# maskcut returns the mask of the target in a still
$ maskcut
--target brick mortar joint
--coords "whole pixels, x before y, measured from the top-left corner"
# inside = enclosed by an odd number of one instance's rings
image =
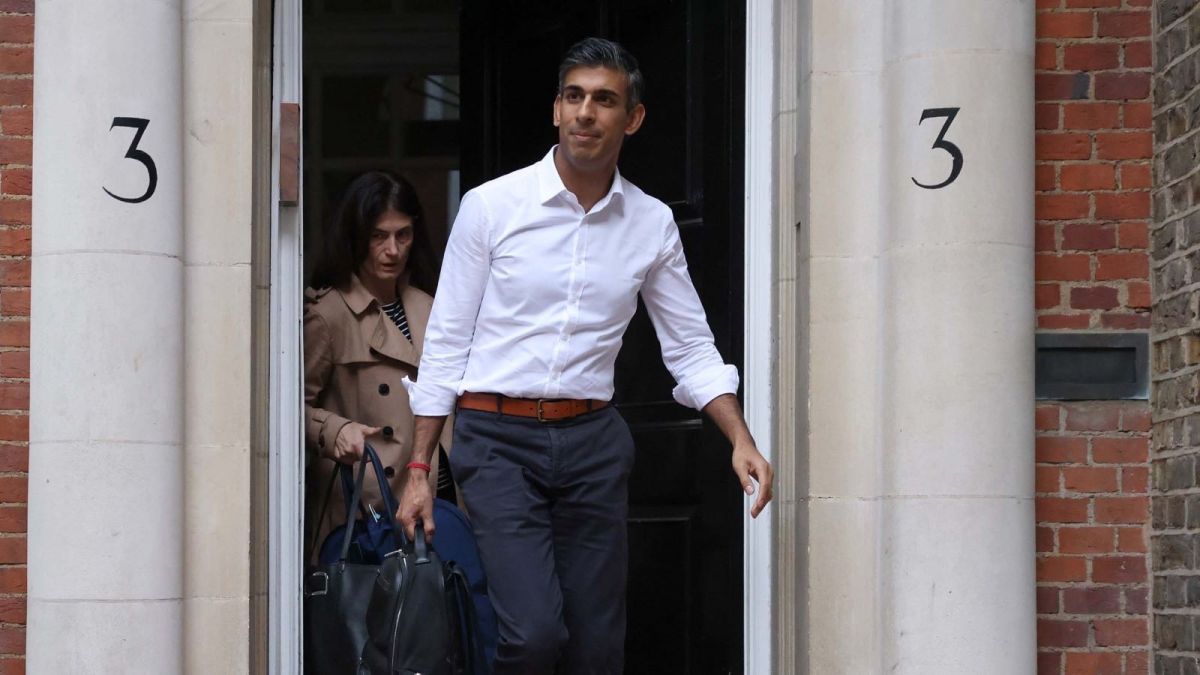
[[[1155,345],[1173,338],[1194,334],[1200,329],[1200,321],[1186,325],[1180,328],[1172,329],[1168,331],[1152,332],[1151,337],[1151,344]],[[1200,282],[1187,285],[1194,290],[1200,290]]]
[[[1152,15],[1152,37],[1157,40],[1172,30],[1190,19],[1191,15],[1200,11],[1200,4],[1193,7],[1179,17],[1174,21],[1164,26],[1158,26],[1158,20],[1157,13]]]
[[[1080,430],[1057,429],[1053,430],[1036,431],[1035,436],[1039,438],[1066,438],[1111,439],[1115,440],[1143,438],[1149,436],[1150,432],[1138,430],[1105,429],[1101,430]]]
[[[1165,450],[1152,448],[1152,455],[1150,459],[1150,463],[1160,460],[1167,460],[1196,455],[1200,455],[1200,448],[1192,447],[1186,448],[1173,448]],[[1151,490],[1150,494],[1154,496],[1165,494],[1170,491]]]
[[[1155,371],[1151,373],[1151,383],[1157,383],[1170,381],[1182,377],[1200,372],[1200,364],[1191,364],[1182,368],[1165,371]],[[1154,342],[1155,345],[1162,344],[1164,341]]]
[[[1190,129],[1180,136],[1172,140],[1165,144],[1155,142],[1154,149],[1153,162],[1166,157],[1166,153],[1186,142],[1190,142],[1195,136],[1200,135],[1200,126]],[[1152,192],[1157,193],[1174,183],[1157,186]],[[1189,98],[1200,90],[1200,86],[1197,86],[1185,96]],[[1163,111],[1166,112],[1175,107],[1179,107],[1173,105]],[[1195,166],[1188,174],[1196,172]]]
[[[1168,256],[1160,260],[1156,261],[1151,258],[1150,265],[1150,269],[1151,273],[1157,272],[1163,270],[1168,264],[1177,260],[1185,259],[1189,256],[1194,253],[1200,252],[1200,246],[1193,246],[1185,249],[1181,249],[1174,251]],[[1187,285],[1169,293],[1162,293],[1160,289],[1155,288],[1155,301],[1169,300],[1172,296],[1179,295],[1182,289],[1200,284],[1200,279]],[[1146,278],[1152,280],[1152,275]]]
[[[1199,87],[1194,85],[1191,89],[1181,93],[1179,97],[1163,103],[1159,106],[1152,96],[1149,100],[1152,104],[1151,110],[1153,115],[1156,116],[1173,108],[1187,103],[1184,99],[1189,98]],[[1200,52],[1200,46],[1180,57],[1175,63],[1186,59],[1190,56],[1195,56],[1196,53]],[[1164,75],[1165,71],[1160,72],[1156,70],[1155,75],[1160,77]]]
[[[1192,214],[1200,212],[1200,203],[1188,209],[1174,214],[1164,220],[1160,221],[1150,220],[1150,232],[1151,234],[1171,226],[1177,225]],[[1200,243],[1184,250],[1188,252],[1200,250]]]
[[[1155,75],[1163,75],[1168,71],[1191,57],[1200,51],[1200,45],[1194,46],[1183,52],[1173,60],[1164,65],[1160,64],[1153,67]]]

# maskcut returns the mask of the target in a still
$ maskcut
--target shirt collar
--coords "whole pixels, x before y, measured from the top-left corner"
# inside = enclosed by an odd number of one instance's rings
[[[568,191],[563,183],[554,162],[554,154],[559,146],[555,144],[536,166],[538,185],[538,197],[541,204],[546,205],[554,198]],[[620,195],[622,200],[624,199],[624,183],[618,168],[616,168],[612,184],[608,192],[596,205],[592,211],[602,209],[615,199],[615,195]]]

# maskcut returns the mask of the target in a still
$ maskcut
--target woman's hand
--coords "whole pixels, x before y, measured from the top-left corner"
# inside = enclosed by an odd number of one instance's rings
[[[326,456],[336,462],[353,465],[363,456],[366,437],[380,432],[381,428],[368,426],[355,422],[349,422],[339,430],[334,446],[331,451],[327,451]]]

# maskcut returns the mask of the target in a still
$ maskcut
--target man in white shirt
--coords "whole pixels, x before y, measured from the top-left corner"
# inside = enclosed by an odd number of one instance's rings
[[[413,457],[398,516],[411,536],[418,519],[432,535],[432,499],[426,478],[427,465],[447,415],[457,409],[451,466],[471,515],[500,625],[500,640],[494,662],[495,674],[622,673],[625,615],[627,483],[633,460],[633,442],[627,426],[611,406],[614,363],[640,292],[661,344],[664,362],[676,380],[675,400],[709,415],[733,445],[732,466],[748,496],[758,493],[749,511],[756,517],[771,499],[772,469],[756,448],[737,401],[738,373],[720,357],[686,266],[679,233],[669,208],[622,178],[615,168],[624,137],[635,133],[643,122],[642,78],[635,59],[616,43],[591,37],[573,46],[561,64],[553,117],[560,141],[540,162],[479,186],[465,195],[448,242],[439,287],[427,329],[417,383],[408,383],[415,424]]]

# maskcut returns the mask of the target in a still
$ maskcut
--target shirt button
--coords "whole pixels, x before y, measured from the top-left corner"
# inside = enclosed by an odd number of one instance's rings
[[[568,336],[565,334],[564,334],[560,336],[560,340],[564,342],[568,341]]]

